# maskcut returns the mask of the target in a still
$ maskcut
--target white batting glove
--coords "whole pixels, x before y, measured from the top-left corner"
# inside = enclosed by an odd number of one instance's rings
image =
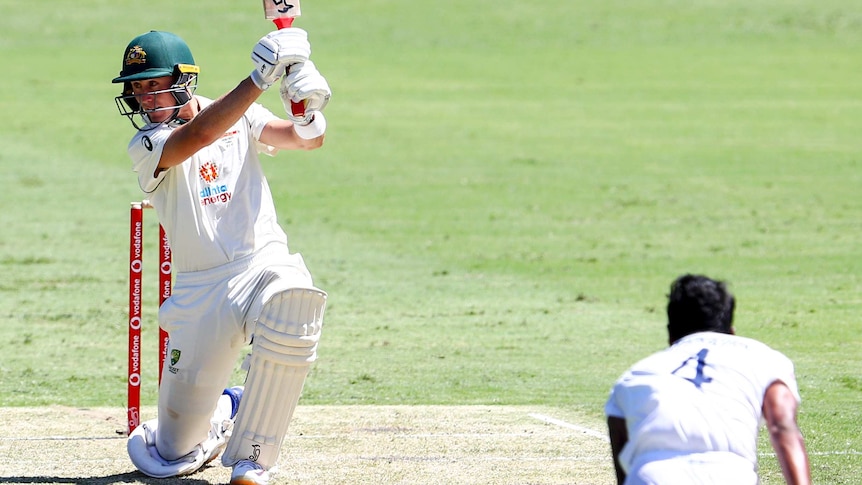
[[[285,72],[286,67],[291,64],[304,62],[308,59],[311,53],[310,45],[307,39],[307,32],[298,28],[288,28],[272,32],[260,39],[253,49],[251,57],[255,67],[250,76],[260,90],[266,90],[280,78]]]
[[[326,80],[319,72],[312,61],[308,60],[302,63],[289,66],[287,75],[282,80],[280,88],[280,95],[289,119],[298,125],[307,125],[313,120],[315,112],[323,111],[331,96],[331,90]],[[301,102],[304,106],[297,110],[294,105]]]

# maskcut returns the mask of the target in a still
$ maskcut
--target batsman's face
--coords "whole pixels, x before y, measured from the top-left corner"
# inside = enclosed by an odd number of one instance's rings
[[[172,94],[173,90],[171,88],[173,81],[171,76],[165,76],[163,77],[155,78],[131,82],[132,91],[140,105],[142,110],[146,112],[151,122],[158,123],[168,120],[173,113],[173,109],[176,105],[176,100]]]

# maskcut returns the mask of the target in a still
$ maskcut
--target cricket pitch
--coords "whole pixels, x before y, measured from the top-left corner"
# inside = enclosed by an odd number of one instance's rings
[[[346,484],[615,484],[608,443],[601,423],[559,409],[526,406],[298,406],[278,463],[280,471],[273,483]],[[195,485],[227,483],[231,472],[217,461],[194,474],[178,479],[151,479],[137,472],[129,461],[120,431],[125,427],[125,410],[108,408],[82,409],[55,406],[42,408],[3,408],[0,413],[0,484],[108,484]],[[154,408],[144,408],[143,419],[154,418]]]

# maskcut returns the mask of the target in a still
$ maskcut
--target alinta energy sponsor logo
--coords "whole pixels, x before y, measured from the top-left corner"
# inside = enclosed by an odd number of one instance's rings
[[[228,191],[227,185],[212,185],[214,186],[209,186],[200,191],[200,195],[201,205],[204,206],[217,203],[226,203],[231,199],[232,193]]]
[[[231,200],[232,194],[228,189],[227,185],[216,183],[219,176],[219,168],[214,162],[205,162],[199,169],[199,174],[202,180],[208,185],[200,191],[200,197],[201,205],[205,206],[218,203],[225,203]]]

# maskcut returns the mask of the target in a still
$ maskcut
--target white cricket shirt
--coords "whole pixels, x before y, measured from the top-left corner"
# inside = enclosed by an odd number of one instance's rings
[[[174,269],[179,272],[201,271],[225,264],[252,253],[271,243],[287,244],[287,236],[278,223],[270,190],[258,157],[258,152],[273,155],[278,150],[258,142],[263,126],[278,117],[256,102],[245,113],[220,139],[199,151],[181,164],[154,175],[166,141],[177,124],[151,124],[134,136],[127,147],[142,190],[147,193],[171,244]],[[209,99],[195,96],[203,109],[213,102]]]
[[[783,381],[799,401],[799,395],[792,362],[784,355],[753,339],[712,332],[702,332],[687,336],[668,348],[643,359],[626,371],[613,387],[605,407],[605,414],[627,420],[628,440],[619,457],[621,466],[628,472],[652,460],[667,458],[684,454],[707,453],[721,460],[721,453],[726,452],[727,463],[747,463],[753,471],[757,469],[756,441],[762,418],[762,408],[765,391],[774,381]]]

